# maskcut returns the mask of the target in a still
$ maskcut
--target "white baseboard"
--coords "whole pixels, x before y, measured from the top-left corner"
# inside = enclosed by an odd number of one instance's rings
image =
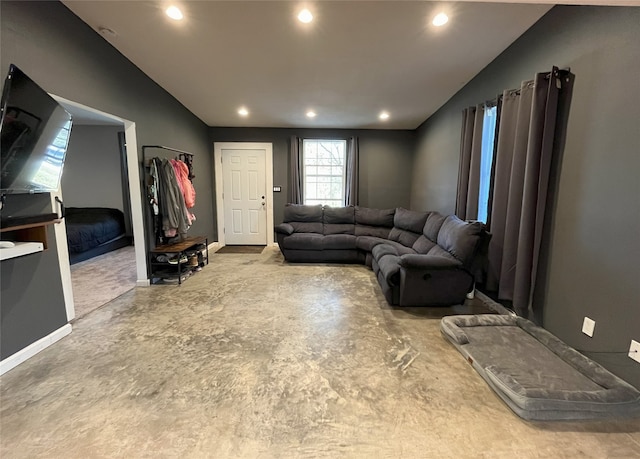
[[[143,280],[137,280],[136,282],[136,286],[139,287],[146,287],[150,286],[150,281],[149,279],[145,279]]]
[[[213,242],[208,245],[208,249],[211,253],[212,250],[214,252],[221,247],[220,243],[218,241],[214,241],[216,242]]]
[[[61,339],[71,333],[72,329],[71,324],[67,324],[48,335],[6,358],[0,362],[0,375],[2,375],[15,367]]]

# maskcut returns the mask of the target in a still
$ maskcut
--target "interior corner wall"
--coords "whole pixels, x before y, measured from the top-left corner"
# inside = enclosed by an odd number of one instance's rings
[[[406,130],[358,130],[291,128],[230,128],[212,127],[210,131],[211,142],[267,142],[273,144],[273,185],[281,187],[281,192],[273,192],[274,220],[276,224],[282,222],[284,207],[288,201],[289,165],[289,144],[291,136],[295,135],[304,138],[324,138],[347,139],[352,136],[358,136],[360,157],[359,178],[360,205],[379,208],[409,207],[410,197],[410,182],[406,179],[411,176],[412,158],[414,147],[414,132]]]
[[[65,207],[97,207],[114,208],[124,211],[122,185],[122,176],[121,157],[118,133],[124,130],[124,126],[112,126],[78,125],[74,124],[72,130],[66,155],[61,185]]]
[[[582,351],[640,389],[640,365],[626,356],[631,340],[640,341],[640,237],[640,179],[640,78],[640,8],[618,7],[556,6],[451,99],[418,129],[411,200],[412,206],[453,212],[455,203],[462,109],[494,97],[504,89],[519,87],[521,81],[531,79],[536,72],[547,71],[554,65],[571,70],[575,77],[564,151],[562,155],[549,232],[543,248],[546,260],[539,275],[541,288],[536,296],[543,306],[543,326],[573,347]],[[593,339],[580,332],[585,315],[596,321]]]
[[[207,126],[147,76],[61,3],[52,1],[4,1],[0,2],[0,69],[4,74],[12,62],[48,92],[64,98],[122,118],[135,123],[138,148],[145,144],[164,145],[192,152],[194,156],[196,203],[194,210],[197,220],[189,232],[208,236],[210,240],[215,240],[215,228],[212,169],[212,151]],[[54,232],[49,230],[49,249],[41,254],[31,255],[2,263],[2,357],[36,341],[60,326],[58,322],[67,323]],[[19,303],[12,302],[13,292],[28,292]],[[40,288],[54,278],[56,287]],[[12,206],[15,196],[8,196],[6,206]],[[8,265],[17,265],[12,270],[20,275],[10,275]],[[22,259],[37,257],[37,265]],[[39,198],[22,195],[31,201]],[[24,320],[15,315],[24,315]]]

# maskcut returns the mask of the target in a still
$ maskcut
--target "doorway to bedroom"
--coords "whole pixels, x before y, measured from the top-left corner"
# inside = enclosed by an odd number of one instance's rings
[[[135,133],[135,123],[56,97],[59,102],[72,114],[74,122],[67,152],[64,172],[59,193],[66,207],[64,225],[59,225],[62,234],[56,233],[68,320],[79,319],[102,306],[138,285],[148,285],[143,243],[136,247],[132,242],[143,238],[142,214]]]
[[[65,219],[76,320],[84,316],[134,287],[136,282],[135,255],[132,244],[131,212],[129,208],[128,177],[122,139],[124,127],[122,123],[116,124],[110,120],[99,120],[75,118],[69,143],[61,185],[62,197],[66,207]]]

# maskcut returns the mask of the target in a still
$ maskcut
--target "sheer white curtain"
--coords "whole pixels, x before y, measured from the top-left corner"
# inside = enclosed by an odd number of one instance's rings
[[[489,200],[494,152],[494,144],[497,116],[497,105],[490,106],[485,104],[483,112],[483,118],[481,148],[480,169],[478,200],[478,209],[477,220],[487,224],[489,210]]]

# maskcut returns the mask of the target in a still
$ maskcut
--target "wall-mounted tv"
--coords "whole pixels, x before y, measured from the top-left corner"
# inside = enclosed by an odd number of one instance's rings
[[[1,102],[0,147],[1,152],[0,163],[0,193],[29,193],[58,191],[72,124],[72,117],[61,105],[17,67],[11,63],[4,85]]]

